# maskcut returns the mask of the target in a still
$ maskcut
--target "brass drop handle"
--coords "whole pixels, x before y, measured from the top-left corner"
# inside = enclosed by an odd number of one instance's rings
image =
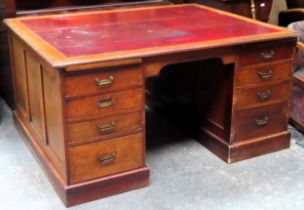
[[[273,72],[270,70],[269,70],[265,72],[258,72],[258,76],[262,79],[265,80],[271,78],[273,76]]]
[[[97,103],[97,105],[96,103],[97,107],[102,108],[106,108],[110,107],[114,105],[114,100],[111,96],[111,98],[100,99]]]
[[[267,125],[269,121],[269,119],[267,116],[261,119],[255,119],[255,122],[256,126],[261,127]]]
[[[261,52],[260,54],[261,58],[265,61],[271,60],[273,57],[275,53],[274,51],[269,51],[271,52]]]
[[[257,94],[257,98],[262,101],[269,99],[272,93],[270,90],[268,90],[264,92],[258,92]]]
[[[100,133],[108,133],[114,130],[115,126],[115,123],[113,122],[109,123],[111,124],[103,125],[97,125],[97,129],[98,129]]]
[[[116,153],[115,151],[110,155],[105,156],[99,155],[97,158],[97,159],[101,164],[105,166],[108,165],[113,164],[115,162],[116,158]]]
[[[114,77],[113,76],[109,76],[109,78],[107,79],[99,79],[97,78],[95,79],[97,87],[98,86],[107,86],[112,84],[114,79]]]

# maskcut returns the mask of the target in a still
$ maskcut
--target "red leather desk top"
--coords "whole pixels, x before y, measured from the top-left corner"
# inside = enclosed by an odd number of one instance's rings
[[[74,57],[79,56],[139,49],[155,47],[159,47],[182,44],[218,40],[226,38],[236,38],[251,35],[257,35],[272,32],[276,32],[280,30],[247,21],[192,5],[185,5],[177,7],[168,7],[144,8],[137,10],[120,10],[103,13],[86,13],[75,15],[55,16],[51,16],[32,19],[26,19],[20,20],[23,24],[60,52],[67,57]]]

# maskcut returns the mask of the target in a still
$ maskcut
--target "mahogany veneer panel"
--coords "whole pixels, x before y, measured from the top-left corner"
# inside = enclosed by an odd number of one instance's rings
[[[141,108],[142,99],[143,97],[142,90],[139,88],[137,89],[124,91],[124,92],[113,93],[95,96],[77,99],[71,100],[67,102],[67,108],[66,115],[68,119],[83,119],[93,117],[99,117],[115,113],[116,112],[124,112],[138,110],[138,112]],[[108,106],[109,102],[111,104]],[[99,107],[104,106],[106,107]]]
[[[291,69],[291,65],[293,65],[289,62],[285,62],[283,63],[277,63],[270,66],[269,65],[265,65],[256,67],[248,67],[240,69],[240,70],[237,75],[237,86],[244,86],[262,84],[266,84],[269,82],[281,80],[291,77],[292,70],[288,71],[285,69]],[[267,77],[267,74],[270,75],[271,73],[271,76]],[[263,75],[266,75],[266,76],[263,77]]]
[[[70,154],[71,166],[71,182],[75,183],[86,180],[113,174],[115,173],[127,171],[133,169],[139,168],[144,166],[143,145],[142,138],[142,134],[136,134],[106,141],[79,146],[75,147],[69,149]],[[111,156],[109,157],[113,156],[114,164],[108,163],[102,163],[107,160],[101,161],[100,159]]]
[[[240,66],[243,67],[251,65],[258,64],[266,62],[281,60],[287,59],[291,59],[293,55],[294,47],[289,43],[291,42],[277,42],[279,43],[265,44],[258,44],[250,45],[241,48],[240,59]]]
[[[39,63],[36,59],[34,55],[29,53],[27,57],[26,68],[28,72],[28,83],[29,103],[30,121],[33,129],[38,136],[41,141],[40,143],[43,144],[47,141],[46,131],[46,127],[44,109],[44,96],[42,91],[44,87],[44,86],[43,82],[41,78],[43,77],[43,72]]]
[[[290,80],[289,80],[282,82],[269,85],[248,87],[249,88],[239,88],[238,93],[238,101],[237,101],[239,109],[243,109],[257,106],[266,105],[271,103],[284,101],[288,100],[291,83]]]
[[[122,70],[118,69],[113,69],[116,71],[111,70],[99,72],[94,72],[90,74],[82,75],[84,74],[78,74],[65,77],[65,93],[66,97],[82,96],[86,94],[93,94],[113,91],[122,90],[126,88],[130,88],[142,85],[142,73],[140,69],[136,67],[137,68],[127,68]],[[98,85],[96,80],[101,81],[110,80],[110,84]]]
[[[286,104],[284,103],[282,104],[277,104],[269,106],[263,106],[263,107],[246,110],[239,111],[236,122],[235,129],[235,142],[249,139],[262,136],[265,136],[270,133],[274,134],[276,133],[283,132],[287,130],[287,124],[288,120],[287,115],[288,110]],[[257,121],[261,121],[264,120],[268,123],[264,124],[258,125]]]
[[[13,82],[14,84],[14,93],[16,94],[15,98],[16,110],[23,118],[29,119],[28,95],[27,88],[27,82],[25,78],[27,78],[27,71],[25,67],[26,66],[24,62],[25,62],[24,52],[22,51],[21,42],[19,39],[13,39],[10,47],[11,49],[11,56],[12,54],[14,61],[12,62],[17,61],[12,65],[14,65],[14,69],[18,69],[18,76],[15,77]]]
[[[141,112],[132,112],[134,113],[129,113],[112,116],[104,117],[100,119],[69,124],[67,127],[68,136],[69,138],[69,144],[72,145],[81,143],[82,144],[88,142],[96,141],[102,139],[108,138],[109,135],[124,135],[126,131],[137,131],[141,130],[142,123],[142,119]]]

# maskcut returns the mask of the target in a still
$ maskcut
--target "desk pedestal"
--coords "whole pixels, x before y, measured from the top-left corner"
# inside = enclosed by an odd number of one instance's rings
[[[220,59],[213,59],[202,61],[198,61],[168,66],[162,69],[159,76],[147,79],[146,86],[149,106],[163,115],[178,127],[187,131],[196,139],[226,162],[230,163],[287,148],[290,144],[290,134],[287,130],[291,81],[291,62],[287,60],[273,60],[263,63],[246,63],[254,54],[251,50],[256,49],[257,53],[268,48],[276,48],[277,51],[281,51],[282,47],[286,48],[289,44],[288,42],[274,42],[262,44],[244,46],[238,50],[243,53],[241,57],[243,60],[233,64],[224,65]],[[290,48],[289,54],[293,52]]]

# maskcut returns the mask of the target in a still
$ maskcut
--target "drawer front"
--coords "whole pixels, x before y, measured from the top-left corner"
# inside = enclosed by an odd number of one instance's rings
[[[93,120],[79,123],[67,124],[69,143],[71,144],[76,143],[84,143],[113,134],[118,134],[127,131],[138,129],[142,128],[142,117],[141,112],[136,112],[132,113],[129,113],[116,116],[112,116],[96,120]]]
[[[143,134],[136,134],[107,141],[91,144],[81,146],[73,147],[69,149],[70,157],[70,162],[71,182],[75,183],[109,175],[130,170],[144,166],[144,155]]]
[[[277,133],[282,132],[287,130],[288,116],[288,109],[286,103],[282,103],[269,106],[247,110],[238,111],[237,116],[235,130],[235,142],[251,139],[252,138],[261,137]]]
[[[79,99],[71,100],[67,102],[67,106],[66,113],[67,119],[84,119],[97,117],[101,117],[107,115],[114,114],[115,112],[130,111],[136,109],[143,109],[143,93],[142,89],[136,89],[132,90],[120,92],[89,97]]]
[[[64,85],[65,93],[66,97],[81,96],[81,95],[102,93],[105,91],[111,91],[122,90],[126,88],[135,86],[142,85],[143,81],[142,73],[140,68],[131,68],[124,70],[119,70],[105,71],[86,74],[83,74],[68,76],[65,79]]]
[[[242,47],[241,46],[240,55],[240,62],[239,60],[240,67],[243,67],[261,63],[266,63],[279,60],[290,59],[292,58],[295,46],[295,42],[286,42],[282,41],[282,43],[263,43],[259,44],[249,45]]]
[[[289,98],[291,89],[291,80],[289,80],[282,83],[277,84],[273,85],[261,85],[257,87],[249,88],[240,88],[237,92],[237,107],[240,108],[246,108],[254,106],[259,106],[274,102],[285,101]]]
[[[264,84],[268,82],[291,78],[292,68],[292,66],[290,62],[286,62],[286,63],[279,64],[266,66],[262,67],[257,67],[240,69],[237,73],[237,77],[236,82],[238,87],[240,87],[257,84]]]

